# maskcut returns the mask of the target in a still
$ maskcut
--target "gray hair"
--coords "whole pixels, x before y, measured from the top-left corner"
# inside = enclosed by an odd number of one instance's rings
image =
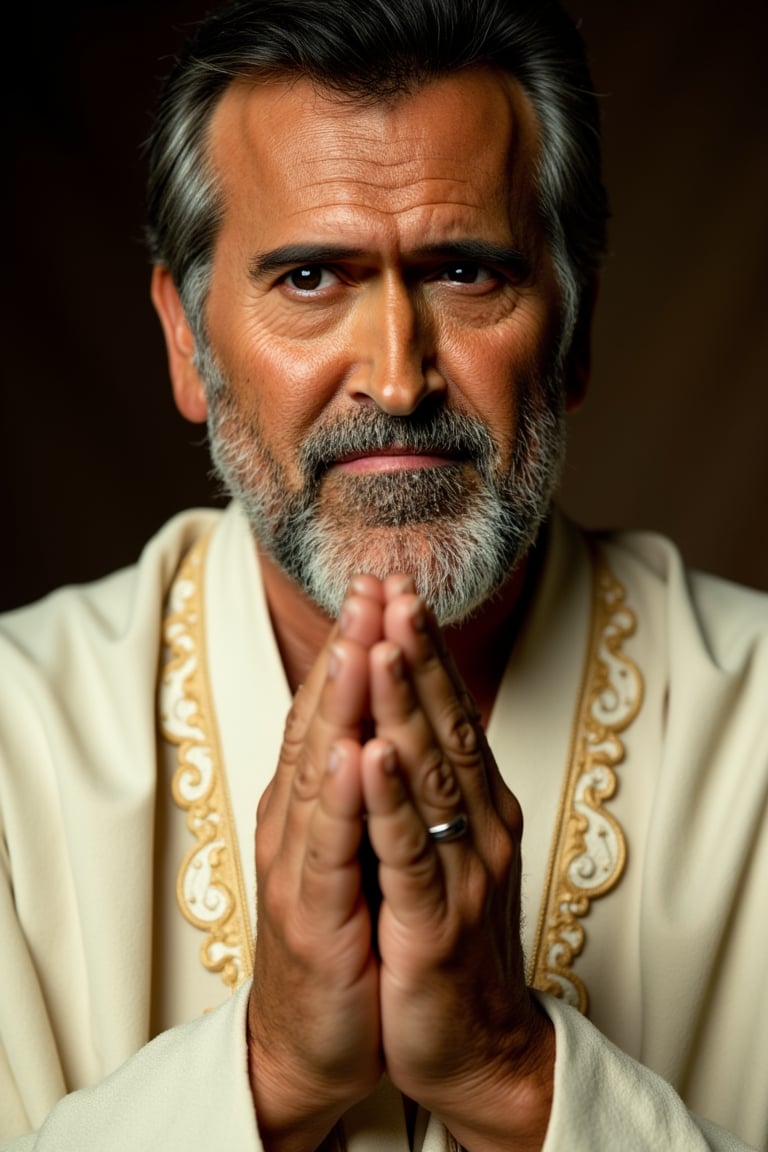
[[[432,79],[483,63],[500,67],[518,80],[534,108],[540,133],[537,179],[538,210],[559,282],[563,303],[561,348],[567,347],[584,290],[589,286],[604,257],[607,205],[602,179],[598,113],[582,39],[556,0],[251,0],[228,7],[203,21],[165,84],[149,146],[147,234],[152,260],[169,268],[199,347],[205,338],[205,310],[215,241],[223,210],[221,193],[209,158],[208,132],[213,112],[226,89],[236,78],[300,75],[350,101],[371,104],[397,99]]]

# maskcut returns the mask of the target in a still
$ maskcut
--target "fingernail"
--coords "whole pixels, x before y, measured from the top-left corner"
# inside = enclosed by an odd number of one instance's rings
[[[343,757],[341,751],[337,745],[332,745],[328,757],[326,769],[329,775],[335,773],[341,765]]]
[[[395,753],[393,748],[390,746],[382,750],[381,759],[381,764],[383,772],[387,775],[395,775],[397,764]]]
[[[421,632],[425,631],[427,627],[427,616],[425,607],[423,601],[419,598],[413,604],[410,611],[411,622],[414,629]]]
[[[412,577],[408,575],[401,575],[391,577],[391,586],[393,591],[400,594],[414,591],[414,582]]]
[[[404,679],[405,670],[402,652],[399,648],[395,648],[390,653],[387,660],[389,671],[393,679],[400,680]]]
[[[334,679],[336,676],[341,666],[341,654],[336,645],[332,645],[329,652],[329,656],[327,668],[327,675],[328,679]]]

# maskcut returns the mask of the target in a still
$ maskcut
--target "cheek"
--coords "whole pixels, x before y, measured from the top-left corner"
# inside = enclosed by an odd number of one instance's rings
[[[332,358],[319,348],[300,347],[277,340],[271,337],[261,342],[242,341],[230,362],[228,375],[240,420],[255,427],[266,450],[282,470],[286,484],[292,489],[301,486],[303,479],[297,465],[300,449],[310,432],[324,416],[336,392]]]
[[[286,434],[293,428],[295,434],[308,428],[317,420],[332,401],[338,389],[340,376],[339,357],[333,348],[292,344],[271,338],[260,351],[250,349],[244,364],[247,390],[256,393],[260,410],[277,430],[284,429]]]
[[[240,330],[233,352],[234,373],[230,376],[241,392],[258,391],[260,411],[277,426],[270,434],[285,439],[292,435],[294,443],[334,409],[339,410],[344,407],[347,383],[356,363],[354,336],[354,312],[350,308],[314,337],[278,334],[272,321],[262,316]]]
[[[482,332],[466,332],[446,333],[438,363],[449,389],[449,401],[454,406],[483,421],[495,436],[504,439],[515,432],[517,404],[520,389],[526,387],[535,360],[518,330],[488,329]]]

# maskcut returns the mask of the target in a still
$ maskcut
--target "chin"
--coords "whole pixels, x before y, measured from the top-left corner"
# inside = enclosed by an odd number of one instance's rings
[[[492,531],[486,532],[475,517],[468,517],[466,522],[445,518],[435,522],[424,522],[396,528],[368,527],[359,524],[341,529],[335,524],[324,531],[319,523],[304,547],[301,562],[290,571],[308,595],[333,618],[337,617],[350,582],[355,575],[365,573],[384,579],[390,575],[407,574],[413,577],[417,589],[432,609],[441,625],[458,623],[468,617],[503,586],[519,559],[517,553],[504,548],[504,539]]]

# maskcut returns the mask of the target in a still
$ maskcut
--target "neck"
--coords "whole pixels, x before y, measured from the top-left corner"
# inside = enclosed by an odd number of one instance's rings
[[[447,645],[486,726],[529,598],[529,591],[535,584],[538,566],[537,549],[515,569],[500,592],[485,603],[467,620],[443,629]],[[268,555],[258,548],[258,556],[271,619],[290,689],[294,693],[305,680],[327,638],[333,622]]]
[[[326,641],[333,622],[301,589],[297,583],[282,570],[257,543],[257,554],[272,625],[291,692],[295,693],[299,686],[303,684],[322,647]]]
[[[526,557],[509,577],[502,590],[468,619],[458,624],[445,627],[444,634],[448,648],[480,714],[483,725],[486,729],[509,656],[517,636],[530,581],[532,561]]]

